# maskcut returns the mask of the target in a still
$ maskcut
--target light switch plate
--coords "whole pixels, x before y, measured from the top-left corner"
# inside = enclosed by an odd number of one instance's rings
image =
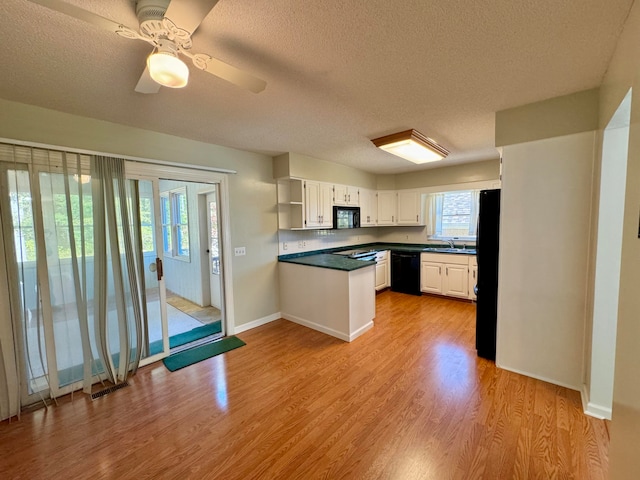
[[[235,250],[235,256],[242,256],[246,255],[246,247],[235,247],[234,252]]]

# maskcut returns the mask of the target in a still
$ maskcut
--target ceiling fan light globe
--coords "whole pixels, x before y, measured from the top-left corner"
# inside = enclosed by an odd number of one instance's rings
[[[181,60],[170,53],[162,52],[158,52],[149,56],[147,62],[149,73],[152,79],[161,85],[172,88],[181,88],[186,86],[188,82],[189,70],[186,64]]]

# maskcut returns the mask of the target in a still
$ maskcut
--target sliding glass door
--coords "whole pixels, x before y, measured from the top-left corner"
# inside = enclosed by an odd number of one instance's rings
[[[118,277],[107,275],[106,296],[106,333],[101,340],[96,331],[97,320],[94,316],[95,292],[94,218],[91,179],[87,172],[71,169],[64,173],[53,161],[42,165],[0,164],[4,194],[2,212],[11,212],[4,225],[11,225],[4,237],[5,248],[14,256],[16,262],[10,262],[11,278],[17,280],[15,305],[20,305],[13,312],[22,384],[21,404],[28,404],[50,394],[55,397],[78,388],[87,376],[104,379],[104,363],[99,353],[100,341],[109,345],[114,369],[119,369],[123,330],[117,315],[118,308],[122,308],[130,319],[134,308],[141,310],[143,320],[137,329],[131,321],[126,326],[126,344],[133,345],[127,354],[133,359],[139,353],[142,359],[155,358],[168,354],[162,273],[162,252],[156,249],[160,228],[157,189],[157,181],[150,180],[128,179],[125,186],[129,228],[133,233],[133,263],[140,267],[123,275],[132,283],[138,283],[141,293],[137,306],[133,301],[119,302],[114,287]],[[123,255],[107,256],[106,263],[122,262]],[[117,233],[124,229],[123,218],[116,214]],[[125,292],[132,291],[131,285],[124,285]],[[125,236],[116,234],[119,243]]]
[[[222,213],[226,205],[226,179],[220,175],[67,152],[0,144],[0,247],[6,272],[0,283],[3,315],[0,319],[0,358],[4,363],[4,372],[0,372],[0,415],[16,414],[16,404],[27,405],[49,396],[54,397],[79,389],[91,394],[94,383],[121,383],[138,367],[168,355],[173,343],[186,349],[193,340],[203,342],[228,331],[229,280],[226,275],[228,228]],[[169,305],[166,289],[167,278],[171,280],[172,301]],[[171,307],[172,321],[166,310]]]

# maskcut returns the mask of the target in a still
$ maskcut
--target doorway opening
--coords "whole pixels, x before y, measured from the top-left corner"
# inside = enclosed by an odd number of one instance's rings
[[[160,213],[162,228],[163,267],[166,289],[166,302],[169,344],[172,353],[215,340],[225,335],[223,288],[219,214],[219,188],[214,184],[161,179],[159,183]]]
[[[611,419],[613,400],[613,389],[621,264],[628,150],[631,108],[631,90],[629,90],[617,109],[604,131],[599,193],[594,283],[589,390],[586,413],[601,418]]]

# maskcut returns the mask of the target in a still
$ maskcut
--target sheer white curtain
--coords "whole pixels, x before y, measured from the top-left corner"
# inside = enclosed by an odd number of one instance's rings
[[[477,235],[478,218],[479,202],[479,198],[480,190],[476,189],[472,191],[471,214],[469,233],[472,237]]]
[[[445,225],[444,234],[442,221],[443,217],[443,209],[446,193],[458,193],[455,191],[450,192],[439,192],[429,194],[427,204],[428,215],[427,228],[427,237],[439,237],[450,235]],[[473,237],[476,235],[478,214],[479,196],[480,190],[470,190],[471,196],[468,226],[468,236],[466,232],[462,235],[465,237]],[[465,219],[465,230],[467,229]]]
[[[444,193],[431,193],[428,197],[428,212],[427,235],[428,237],[441,235],[442,231],[442,220],[439,212],[441,212],[444,198]]]
[[[12,258],[12,254],[5,247],[4,239],[12,241],[10,233],[5,227],[5,222],[0,222],[0,420],[19,415],[20,401],[20,390],[17,351],[15,346],[17,342],[17,333],[14,329],[14,324],[10,320],[14,314],[19,316],[19,312],[13,312],[11,307],[15,307],[19,302],[11,301],[10,281],[7,260]],[[0,203],[0,218],[8,213],[3,211],[3,205]],[[6,176],[2,180],[6,183]]]
[[[139,217],[131,212],[137,210],[139,200],[135,186],[129,189],[124,174],[124,160],[107,157],[96,157],[91,169],[95,229],[94,233],[95,257],[94,280],[96,289],[94,301],[95,305],[94,313],[99,356],[107,376],[114,384],[124,381],[130,372],[135,372],[140,362],[144,342],[143,333],[146,329],[146,324],[143,320],[143,295],[139,279],[144,277],[139,235],[134,235],[134,231],[139,233],[139,224],[132,229],[132,221]],[[110,330],[118,333],[117,349],[109,335]],[[133,194],[136,201],[135,206],[131,198]]]
[[[139,195],[136,181],[125,180],[123,159],[96,157],[23,147],[0,145],[0,191],[5,192],[0,200],[0,209],[6,278],[0,279],[0,296],[3,301],[0,322],[0,419],[17,414],[16,407],[31,395],[54,394],[62,387],[83,388],[87,393],[96,381],[108,380],[117,385],[136,370],[148,344],[139,216]]]

